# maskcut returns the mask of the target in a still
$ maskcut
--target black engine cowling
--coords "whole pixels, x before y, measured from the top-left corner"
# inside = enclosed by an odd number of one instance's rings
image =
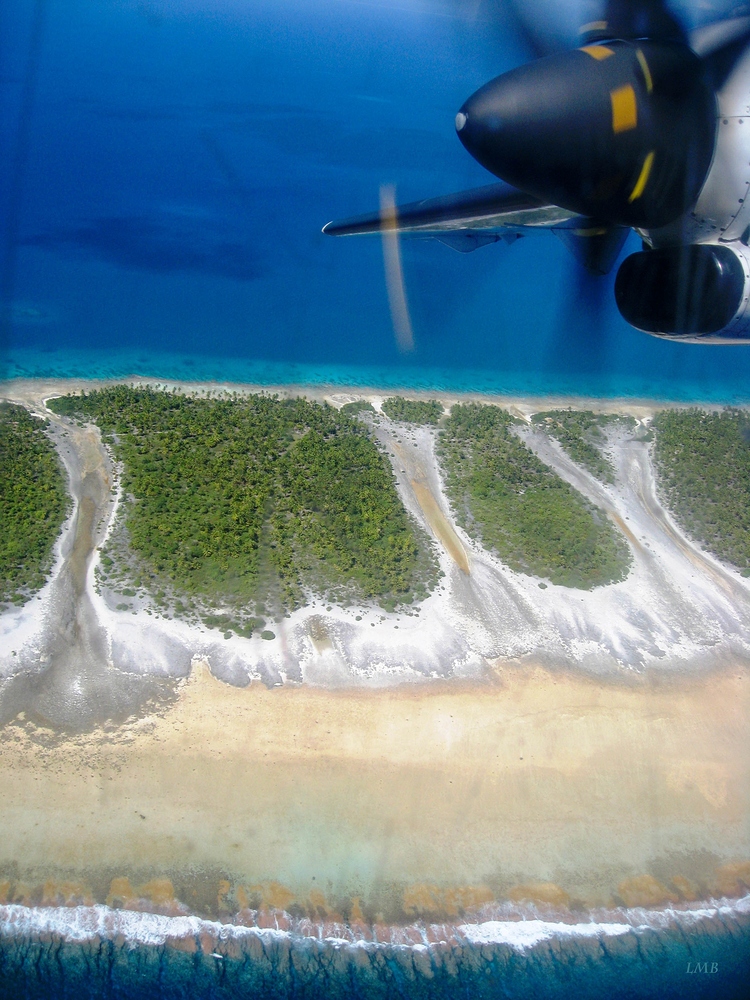
[[[620,267],[615,282],[615,296],[619,312],[629,324],[645,332],[672,339],[706,342],[750,342],[750,316],[747,309],[750,296],[750,255],[743,245],[700,244],[647,250],[628,256]]]
[[[675,221],[695,203],[712,161],[716,131],[716,98],[700,59],[685,44],[640,40],[634,43],[620,39],[550,56],[516,68],[489,82],[467,100],[455,119],[459,137],[470,154],[495,175],[528,194],[604,224],[655,229]]]

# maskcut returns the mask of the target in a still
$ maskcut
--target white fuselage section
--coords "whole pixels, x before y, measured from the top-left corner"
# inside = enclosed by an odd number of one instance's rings
[[[648,244],[655,248],[678,244],[709,243],[730,245],[743,267],[745,274],[745,293],[733,319],[726,328],[727,342],[736,342],[737,335],[750,330],[750,184],[750,47],[748,47],[717,95],[717,121],[716,142],[712,164],[694,209],[676,223],[658,230],[643,231],[641,235]]]

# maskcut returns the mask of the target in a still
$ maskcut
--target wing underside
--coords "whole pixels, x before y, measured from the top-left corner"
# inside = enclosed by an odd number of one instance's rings
[[[612,267],[624,243],[628,230],[622,227],[603,226],[561,207],[543,202],[504,184],[494,185],[395,207],[377,213],[329,223],[322,230],[326,235],[345,236],[396,232],[405,237],[437,240],[460,252],[467,253],[501,240],[509,244],[528,234],[550,232],[561,240],[587,270],[594,274],[606,274]]]
[[[549,230],[575,220],[575,214],[557,206],[543,203],[502,183],[452,195],[406,204],[385,215],[381,212],[328,223],[323,229],[324,234],[340,236],[371,234],[394,230],[405,236],[436,239],[464,253],[501,239],[510,242],[534,230]]]

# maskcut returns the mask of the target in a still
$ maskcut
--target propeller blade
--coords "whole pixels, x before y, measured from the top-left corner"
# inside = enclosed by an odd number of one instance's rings
[[[528,59],[537,59],[559,49],[537,29],[537,18],[529,18],[528,11],[523,12],[514,0],[450,0],[452,8],[460,20],[481,24],[483,32],[488,33],[496,38],[498,47],[507,45],[507,38],[509,31],[520,49],[526,53]]]
[[[635,40],[640,39],[662,42],[679,42],[686,45],[688,40],[683,27],[663,0],[607,0],[602,19],[582,26],[581,35],[584,40],[589,43],[600,40],[613,39]]]
[[[703,26],[690,34],[689,42],[691,47],[701,58],[705,59],[728,46],[747,39],[750,35],[750,16],[743,16],[720,21]]]
[[[551,230],[572,253],[578,262],[590,275],[601,276],[608,274],[616,262],[629,233],[629,229],[617,226],[609,227],[590,219],[577,219],[575,223],[552,228]]]
[[[380,216],[386,287],[394,334],[399,352],[408,353],[414,350],[414,339],[404,280],[400,249],[395,190],[392,186],[384,185],[380,191]]]
[[[697,54],[701,56],[706,77],[716,91],[720,90],[732,72],[739,58],[743,55],[750,40],[750,17],[742,17],[712,25],[691,36],[691,43]]]
[[[557,315],[548,358],[554,372],[573,372],[577,374],[600,375],[607,370],[609,356],[613,348],[613,335],[606,316],[607,305],[610,293],[610,283],[605,277],[594,275],[571,261],[570,274]]]

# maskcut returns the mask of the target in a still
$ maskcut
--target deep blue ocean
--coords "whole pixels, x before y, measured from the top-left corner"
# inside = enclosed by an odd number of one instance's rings
[[[433,241],[402,241],[404,277],[415,342],[413,354],[399,354],[388,308],[381,247],[377,238],[332,239],[320,233],[326,221],[376,209],[381,185],[395,185],[399,201],[409,201],[490,183],[493,179],[465,153],[454,132],[453,117],[465,99],[488,79],[530,58],[525,41],[478,0],[1,0],[0,28],[0,377],[126,377],[262,383],[320,383],[458,391],[646,397],[690,401],[738,402],[750,400],[750,347],[710,347],[662,342],[628,328],[615,309],[611,274],[584,303],[581,280],[566,249],[552,237],[529,238],[463,255]],[[650,952],[613,959],[572,948],[551,964],[510,955],[483,965],[466,956],[465,972],[412,979],[392,957],[371,981],[343,968],[313,982],[288,964],[259,973],[243,962],[225,972],[207,959],[164,956],[144,946],[96,956],[63,941],[0,942],[0,997],[176,997],[293,996],[742,997],[749,952],[746,928],[736,938],[730,930],[711,944],[728,977],[685,976],[683,966],[704,953],[685,939],[654,941]],[[720,0],[701,9],[738,6]],[[640,248],[634,235],[622,253]]]
[[[490,183],[493,179],[462,149],[452,122],[461,103],[483,82],[530,57],[522,37],[477,0],[5,0],[0,7],[0,188],[3,324],[0,375],[143,376],[261,382],[304,381],[521,393],[570,393],[740,402],[750,396],[750,349],[664,343],[629,328],[616,312],[610,275],[585,302],[573,259],[555,237],[539,236],[462,255],[434,241],[402,240],[404,276],[416,347],[412,355],[400,355],[393,334],[378,238],[326,238],[319,230],[328,220],[377,209],[380,185],[393,183],[402,202]],[[543,11],[582,5],[538,1]],[[639,247],[634,235],[623,253]],[[709,8],[737,6],[718,0]]]

